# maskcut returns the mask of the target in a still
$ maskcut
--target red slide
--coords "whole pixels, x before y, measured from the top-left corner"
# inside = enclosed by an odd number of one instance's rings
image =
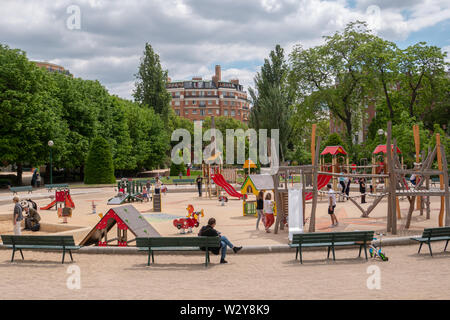
[[[211,175],[211,177],[216,184],[221,187],[231,196],[239,198],[239,199],[244,197],[241,193],[237,192],[224,178],[221,174],[213,174],[215,175]]]
[[[67,193],[65,201],[65,206],[71,208],[75,209],[75,205],[69,193],[68,195]]]
[[[40,207],[40,210],[48,210],[55,206],[56,204],[56,200],[52,201],[50,204],[46,205],[48,206]]]
[[[318,175],[318,190],[319,190],[326,186],[331,179],[332,176],[330,175]],[[313,196],[312,192],[310,192],[305,194],[305,200],[310,200],[314,197]]]

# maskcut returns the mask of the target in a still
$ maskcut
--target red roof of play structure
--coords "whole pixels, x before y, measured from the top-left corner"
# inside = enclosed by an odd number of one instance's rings
[[[348,155],[342,146],[328,146],[322,151],[321,155],[332,154],[332,155],[341,154]]]
[[[380,152],[386,153],[386,145],[378,145],[373,152],[373,154],[375,154],[382,153]],[[397,148],[397,153],[402,153],[398,147]],[[391,150],[393,150],[393,145],[391,145]]]

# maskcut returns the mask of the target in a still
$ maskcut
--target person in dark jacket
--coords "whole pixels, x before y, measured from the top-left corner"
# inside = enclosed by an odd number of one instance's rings
[[[237,253],[240,249],[241,251],[242,247],[237,247],[232,244],[227,238],[226,236],[221,235],[221,233],[214,229],[216,225],[216,221],[215,218],[210,218],[207,225],[202,227],[198,235],[200,236],[215,237],[219,236],[221,239],[221,247],[219,248],[211,248],[210,251],[215,254],[219,254],[219,250],[221,250],[221,258],[220,263],[228,263],[225,259],[226,256],[227,246],[233,249],[234,253]]]
[[[360,178],[359,183],[360,187],[361,199],[361,203],[366,203],[365,199],[366,195],[365,196],[366,190],[366,185],[365,178]]]
[[[202,182],[203,178],[200,176],[198,176],[196,180],[197,185],[198,189],[199,197],[202,197]]]

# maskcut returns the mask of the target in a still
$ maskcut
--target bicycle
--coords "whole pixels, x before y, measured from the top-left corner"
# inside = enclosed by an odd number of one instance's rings
[[[380,236],[380,241],[379,248],[372,242],[369,247],[369,249],[370,257],[374,259],[379,258],[383,261],[388,261],[388,257],[381,251],[382,247],[381,243],[383,234],[381,233],[375,233]],[[373,240],[377,240],[377,238],[373,238]]]

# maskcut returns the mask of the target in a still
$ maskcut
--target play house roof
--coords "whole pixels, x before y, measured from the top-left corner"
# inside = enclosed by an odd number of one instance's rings
[[[250,165],[250,168],[255,168],[257,167],[255,163],[251,160],[249,159],[247,160],[246,160],[243,166],[243,168],[247,169]]]
[[[273,190],[274,188],[273,179],[271,175],[265,174],[257,174],[253,175],[249,175],[244,182],[241,188],[241,193],[246,195],[248,187],[251,186],[254,194],[255,193],[256,195],[256,191],[267,190]]]
[[[80,245],[85,246],[95,244],[102,238],[102,230],[106,228],[108,232],[117,223],[124,224],[129,231],[137,237],[159,237],[160,235],[137,209],[131,205],[123,205],[125,206],[116,207],[109,210],[81,242]]]
[[[330,155],[335,155],[339,154],[348,155],[342,146],[328,146],[322,151],[321,155],[332,154]]]
[[[373,154],[377,154],[382,152],[383,153],[385,154],[387,149],[386,146],[387,145],[378,145],[373,152]],[[398,147],[397,148],[397,153],[402,153]],[[391,150],[393,150],[393,145],[391,145]]]

